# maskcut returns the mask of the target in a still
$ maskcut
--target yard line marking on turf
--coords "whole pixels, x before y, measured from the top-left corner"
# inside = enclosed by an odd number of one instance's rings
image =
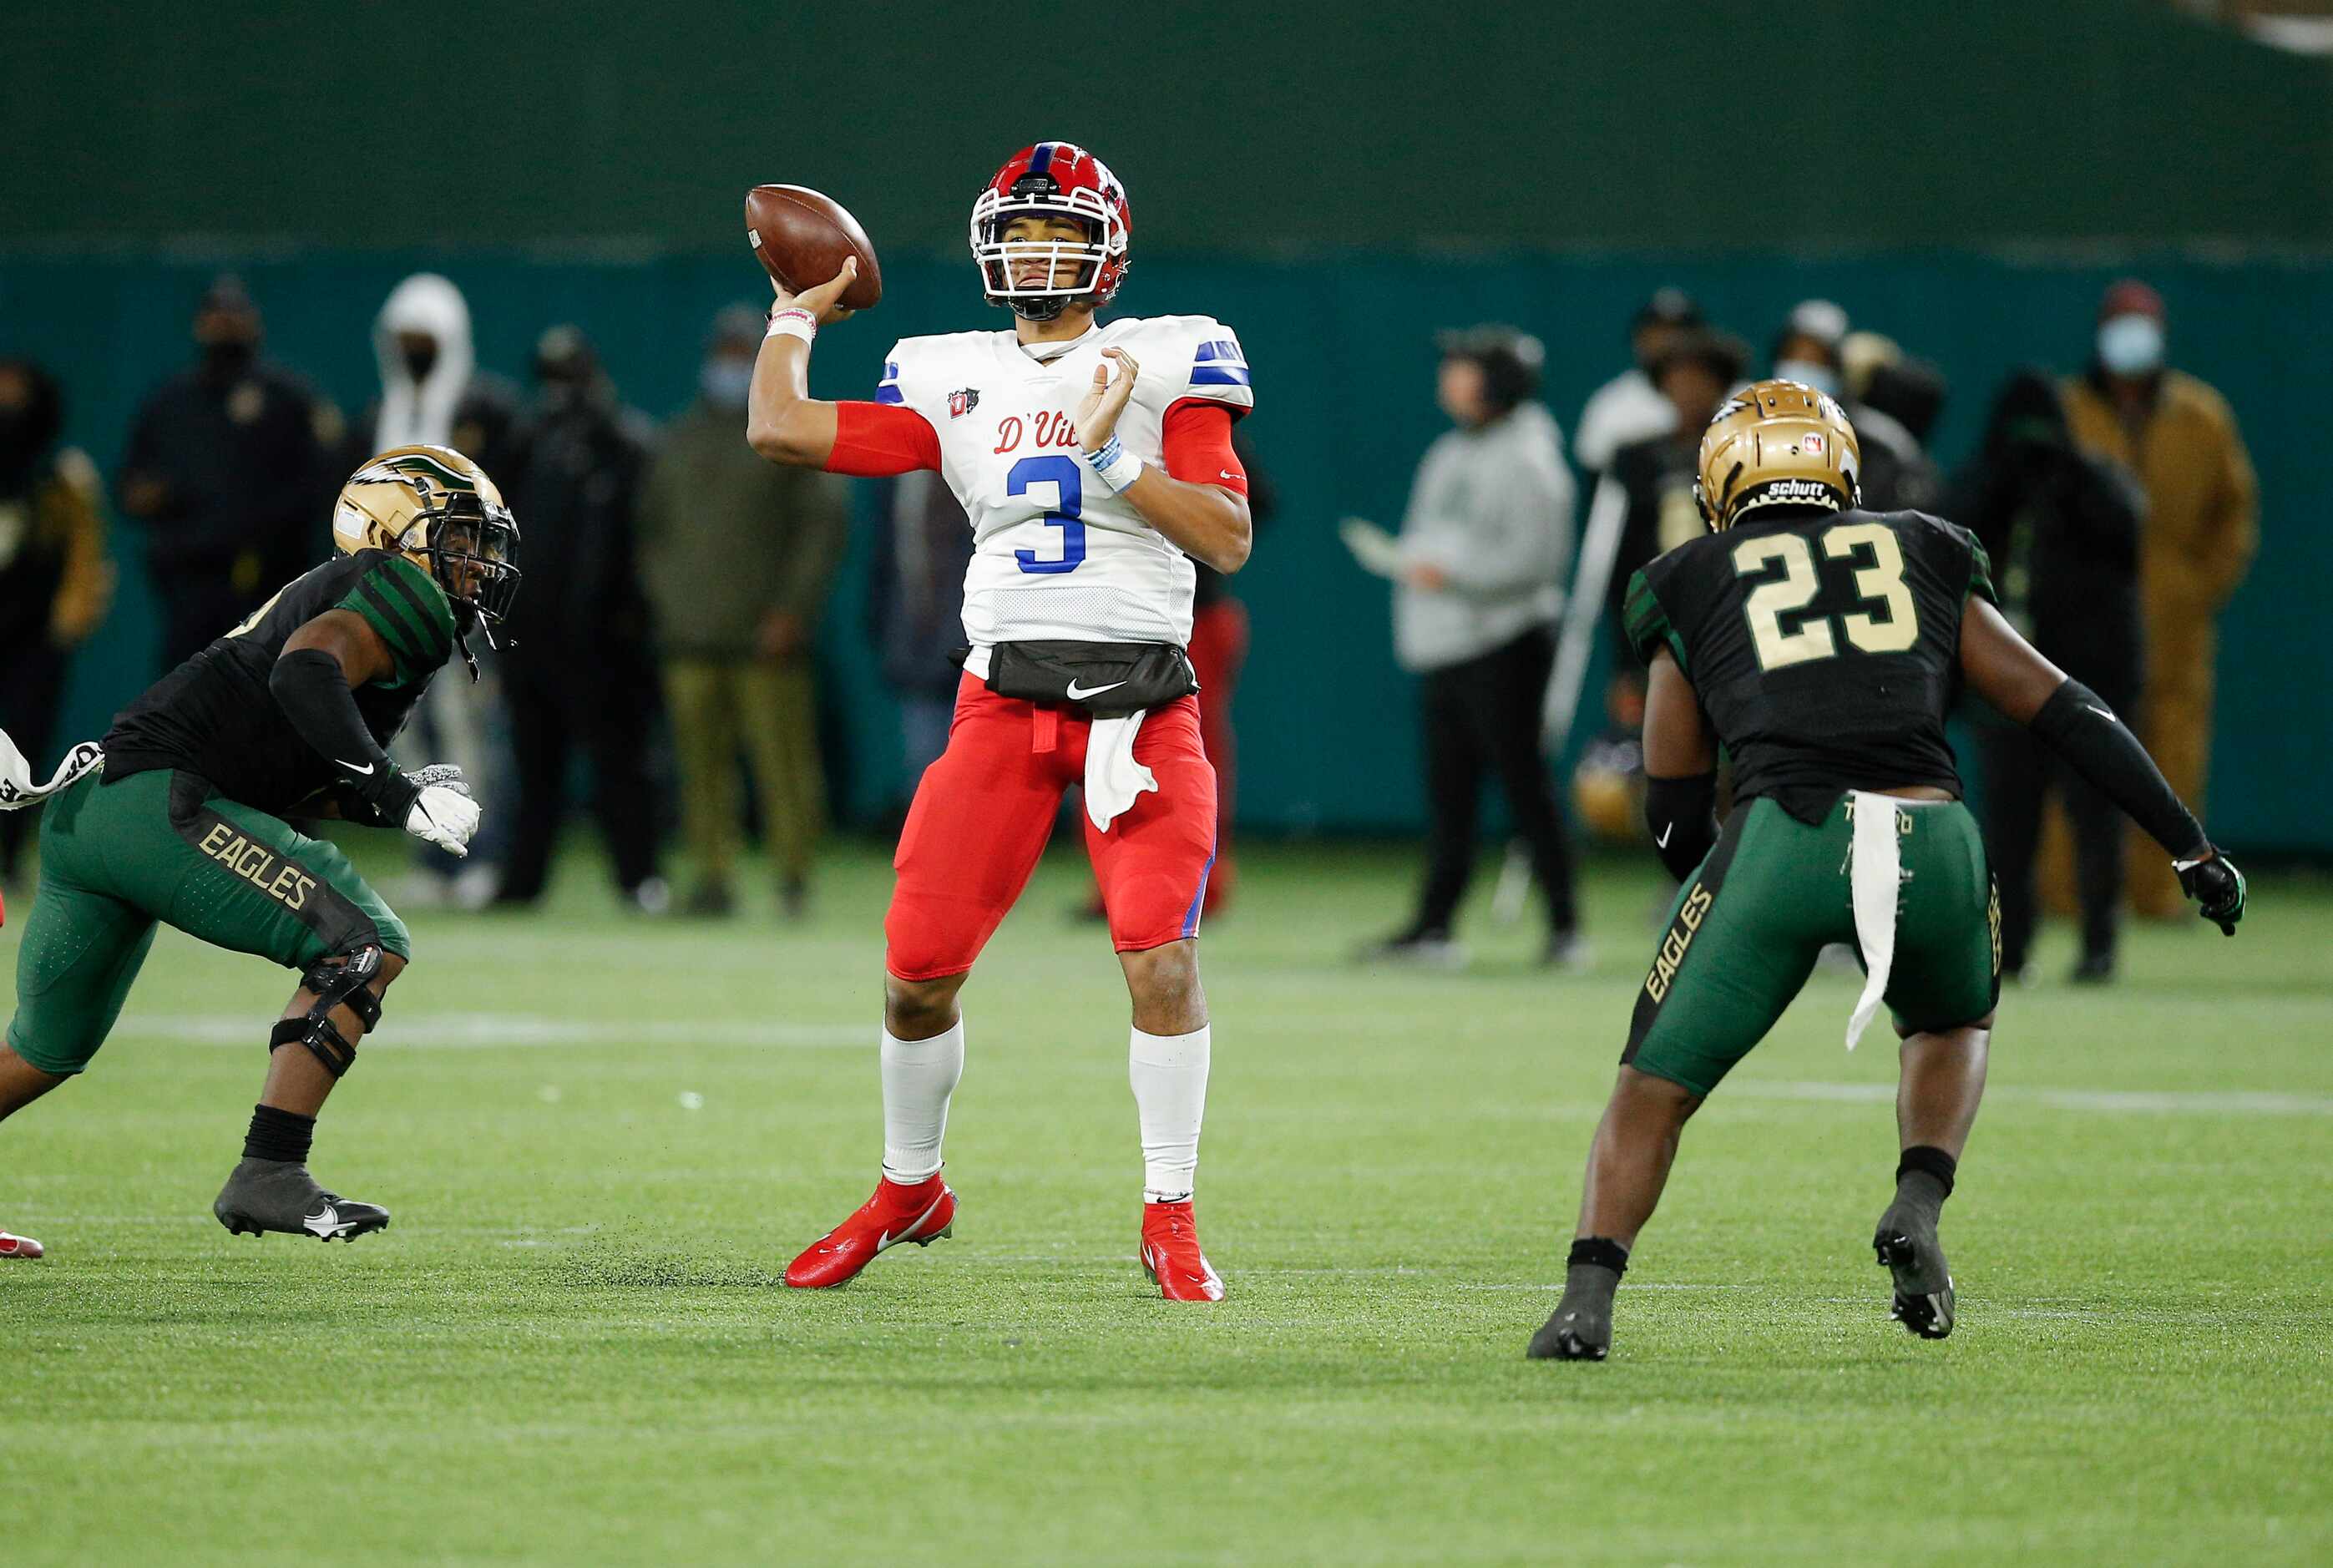
[[[611,1044],[709,1044],[817,1049],[869,1046],[871,1031],[862,1024],[788,1024],[740,1020],[725,1021],[564,1019],[527,1014],[454,1013],[403,1015],[396,1021],[396,1044],[406,1048],[471,1049]],[[248,1015],[130,1015],[120,1020],[117,1032],[135,1037],[248,1047],[261,1026]]]
[[[2001,1085],[1987,1088],[1986,1101],[2036,1105],[2054,1110],[2117,1113],[2187,1113],[2299,1116],[2333,1116],[2333,1097],[2261,1092],[2163,1092],[2059,1089]],[[1890,1104],[1896,1097],[1895,1084],[1828,1082],[1771,1082],[1734,1081],[1726,1084],[1727,1094],[1757,1099]]]

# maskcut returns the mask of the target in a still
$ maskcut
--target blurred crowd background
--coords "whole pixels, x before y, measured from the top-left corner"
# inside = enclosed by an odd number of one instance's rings
[[[645,909],[725,912],[754,837],[785,910],[806,908],[828,826],[881,832],[944,737],[963,520],[927,476],[878,486],[774,469],[743,446],[743,394],[767,297],[737,215],[747,185],[783,179],[826,189],[861,217],[883,256],[885,303],[821,336],[812,390],[865,397],[897,336],[1008,324],[982,304],[962,238],[972,192],[1005,153],[1041,136],[1089,144],[1128,183],[1135,222],[1124,312],[1213,313],[1241,332],[1259,395],[1241,438],[1274,504],[1250,570],[1205,595],[1216,750],[1236,746],[1241,833],[1416,833],[1426,842],[1420,906],[1396,940],[1445,936],[1476,844],[1514,832],[1549,895],[1552,955],[1570,931],[1561,888],[1581,841],[1630,834],[1636,678],[1608,622],[1630,569],[1694,531],[1690,451],[1706,415],[1742,377],[1784,373],[1838,392],[1862,435],[1869,502],[1942,512],[1984,537],[2004,591],[2045,651],[2121,705],[2232,848],[2333,853],[2316,778],[2333,745],[2320,586],[2333,575],[2333,475],[2320,456],[2333,355],[2333,64],[2265,10],[2119,0],[1919,8],[1809,4],[1785,29],[1701,4],[1460,11],[1424,35],[1393,5],[1357,0],[1336,27],[1213,4],[1109,19],[1107,73],[1143,91],[1029,93],[1097,47],[1081,11],[1040,6],[1015,21],[919,11],[913,38],[718,0],[594,24],[534,4],[330,15],[264,0],[235,11],[10,14],[0,212],[0,724],[42,763],[323,553],[331,490],[363,455],[409,439],[460,446],[504,486],[526,534],[515,640],[474,692],[440,681],[414,744],[490,778],[489,837],[473,865],[433,867],[433,897],[527,902],[542,894],[562,823],[592,824],[623,896]],[[2120,864],[2110,815],[2003,733],[1963,733],[1999,859],[2045,863],[2045,894],[2089,889],[2085,957],[2110,966],[2114,905],[2162,912],[2176,892],[2146,852]],[[1524,581],[1485,587],[1417,568],[1433,528],[1512,527],[1531,533]],[[1468,520],[1427,495],[1429,449],[1517,486],[1516,516]],[[1363,571],[1337,528],[1357,515],[1409,538],[1405,563]],[[1545,736],[1549,673],[1579,699]]]

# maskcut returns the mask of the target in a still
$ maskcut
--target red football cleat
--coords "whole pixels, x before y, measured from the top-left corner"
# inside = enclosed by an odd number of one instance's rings
[[[1221,1277],[1205,1257],[1197,1237],[1193,1203],[1187,1199],[1171,1203],[1146,1203],[1143,1210],[1141,1261],[1145,1270],[1159,1286],[1162,1296],[1166,1300],[1212,1302],[1223,1300],[1225,1289]]]
[[[44,1250],[39,1242],[30,1237],[21,1236],[0,1231],[0,1259],[15,1258],[36,1259],[42,1257]]]
[[[922,1246],[949,1235],[958,1200],[936,1173],[922,1182],[905,1187],[884,1177],[869,1199],[822,1238],[794,1259],[785,1273],[785,1284],[797,1288],[825,1288],[846,1284],[886,1248],[907,1241]]]

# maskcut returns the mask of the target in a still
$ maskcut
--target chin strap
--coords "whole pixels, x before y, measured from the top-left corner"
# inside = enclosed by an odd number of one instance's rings
[[[354,1061],[358,1043],[347,1039],[330,1015],[343,1005],[356,1015],[365,1034],[377,1027],[382,1010],[380,1000],[366,985],[380,971],[383,951],[379,946],[366,946],[339,959],[322,960],[302,974],[302,987],[314,992],[318,999],[304,1016],[280,1020],[270,1034],[269,1052],[293,1043],[307,1048],[335,1079],[343,1076]]]

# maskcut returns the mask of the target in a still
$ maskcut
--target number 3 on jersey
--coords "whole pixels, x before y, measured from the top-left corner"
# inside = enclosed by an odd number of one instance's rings
[[[1010,495],[1025,495],[1032,485],[1050,484],[1055,487],[1055,508],[1043,514],[1042,522],[1062,530],[1062,553],[1058,559],[1042,560],[1034,550],[1023,548],[1013,552],[1020,571],[1033,574],[1060,574],[1074,571],[1086,558],[1085,525],[1080,519],[1082,481],[1077,461],[1069,456],[1055,454],[1023,457],[1013,466],[1006,477],[1006,493]]]
[[[1784,630],[1784,617],[1805,611],[1821,586],[1805,535],[1781,532],[1745,541],[1732,553],[1736,576],[1745,576],[1779,563],[1783,575],[1754,586],[1744,607],[1761,668],[1769,672],[1804,661],[1832,657],[1838,652],[1835,625],[1859,651],[1877,654],[1902,652],[1914,647],[1919,635],[1914,598],[1903,580],[1905,562],[1895,533],[1878,522],[1832,525],[1819,535],[1824,557],[1853,561],[1855,593],[1864,601],[1879,601],[1885,616],[1861,611],[1810,619],[1793,631]]]

